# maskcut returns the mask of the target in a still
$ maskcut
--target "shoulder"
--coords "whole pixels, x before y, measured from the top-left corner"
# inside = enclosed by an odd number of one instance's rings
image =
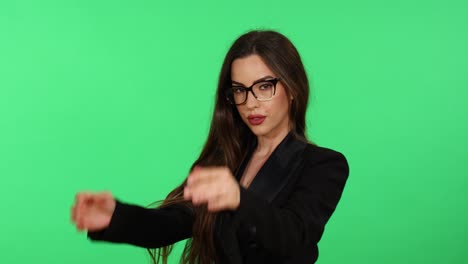
[[[332,159],[336,159],[344,161],[347,161],[346,157],[340,151],[308,143],[305,149],[302,156],[306,161],[314,163],[317,162],[321,162]]]
[[[304,160],[306,167],[307,168],[323,167],[324,166],[334,168],[340,170],[347,176],[349,173],[349,167],[347,159],[344,154],[339,151],[324,147],[312,144],[307,144],[307,145],[302,155],[302,157]]]

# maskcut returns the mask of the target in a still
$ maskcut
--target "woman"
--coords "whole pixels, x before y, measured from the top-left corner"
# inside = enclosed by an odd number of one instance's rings
[[[153,260],[158,261],[160,256],[166,261],[171,245],[178,241],[188,238],[182,258],[182,263],[314,263],[318,256],[317,244],[321,237],[326,223],[333,212],[341,196],[349,171],[347,161],[341,153],[309,143],[305,135],[305,116],[309,93],[308,80],[298,52],[286,37],[274,31],[251,31],[238,38],[227,53],[220,74],[213,117],[207,141],[199,157],[194,163],[186,180],[171,192],[158,209],[149,209],[116,200],[110,193],[78,193],[72,211],[72,220],[79,230],[87,230],[90,239],[131,244],[142,247],[160,249],[152,253]]]

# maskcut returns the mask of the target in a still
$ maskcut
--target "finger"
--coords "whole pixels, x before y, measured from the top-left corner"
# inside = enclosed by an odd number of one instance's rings
[[[77,195],[76,199],[77,199],[75,207],[75,211],[74,215],[77,227],[79,230],[83,230],[85,227],[84,222],[87,211],[88,211],[90,206],[93,202],[94,196],[92,193],[86,192],[82,192]]]
[[[111,199],[113,199],[112,195],[110,193],[106,192],[102,192],[95,195],[94,199],[96,203],[102,206],[106,206]]]
[[[78,217],[76,223],[76,228],[79,232],[80,231],[84,230],[84,218],[82,217]]]
[[[89,227],[89,216],[90,218],[89,212],[89,208],[85,208],[77,217],[77,220],[76,225],[78,230],[80,231],[84,231],[88,229]]]
[[[230,182],[232,183],[227,183],[217,188],[216,187],[217,192],[207,199],[210,208],[210,203],[212,210],[216,211],[223,210],[234,210],[239,207],[240,199],[240,191],[238,183]]]
[[[76,230],[81,231],[86,231],[87,229],[83,221],[79,221],[76,225]]]
[[[201,182],[210,181],[214,180],[220,176],[221,172],[221,170],[217,167],[200,167],[190,173],[187,180],[187,185],[190,186]]]
[[[75,197],[75,203],[72,208],[72,217],[73,221],[77,226],[79,221],[79,220],[82,216],[84,212],[84,205],[83,207],[85,196],[84,198],[84,193],[78,193]]]
[[[78,193],[75,198],[76,200],[76,205],[78,209],[80,209],[86,201],[90,197],[90,193],[84,192],[80,192],[82,193]]]
[[[195,177],[196,178],[190,178],[192,179],[189,184],[187,184],[188,189],[189,187],[189,197],[198,196],[202,195],[207,194],[212,191],[218,191],[222,189],[223,187],[224,181],[215,174],[205,173],[207,174],[202,174]]]
[[[224,202],[221,196],[215,196],[217,197],[213,197],[213,199],[210,199],[207,204],[207,208],[209,212],[216,212],[224,210],[225,208]]]
[[[195,191],[191,188],[188,188],[189,190],[188,200],[191,200],[192,204],[197,205],[201,204],[203,200],[202,196],[197,192],[193,192]]]
[[[192,198],[192,194],[190,188],[188,187],[184,187],[184,191],[183,192],[185,201],[186,200],[190,200]]]
[[[84,213],[85,207],[85,199],[86,199],[84,194],[80,194],[77,198],[76,207],[76,216],[77,220],[81,218],[83,213]]]
[[[83,226],[84,213],[82,209],[81,210],[77,208],[75,218],[75,224],[78,230],[82,230]]]
[[[212,181],[205,181],[201,182],[198,182],[185,188],[188,188],[188,195],[189,193],[191,197],[198,196],[196,197],[207,195],[214,191],[218,191],[223,186],[219,186],[219,183]]]
[[[213,182],[209,183],[199,184],[190,189],[190,195],[193,203],[195,204],[206,203],[210,200],[215,198],[221,194],[220,192],[221,188],[218,184],[212,183]]]
[[[192,204],[197,205],[204,203],[205,201],[204,193],[202,192],[191,189],[190,190],[190,196],[189,200],[191,200]]]
[[[89,196],[93,194],[92,193],[88,191],[80,191],[82,192],[78,192],[75,196],[75,203],[76,203],[83,200],[84,198]]]
[[[108,200],[109,198],[113,198],[112,194],[110,192],[106,191],[102,192],[96,194],[96,198],[100,199],[101,200]]]

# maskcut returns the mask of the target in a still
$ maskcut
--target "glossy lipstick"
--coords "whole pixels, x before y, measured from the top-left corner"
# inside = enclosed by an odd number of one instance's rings
[[[248,116],[248,120],[251,125],[259,125],[263,123],[266,117],[266,116],[256,114],[254,115],[250,115]]]

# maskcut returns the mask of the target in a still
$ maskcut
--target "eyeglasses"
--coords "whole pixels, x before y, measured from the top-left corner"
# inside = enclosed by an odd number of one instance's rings
[[[275,95],[277,82],[281,80],[279,78],[260,80],[254,83],[250,87],[246,87],[239,85],[235,85],[229,88],[227,92],[227,98],[230,103],[238,105],[244,104],[247,100],[249,90],[252,94],[258,101],[266,101],[271,100],[274,95]]]

